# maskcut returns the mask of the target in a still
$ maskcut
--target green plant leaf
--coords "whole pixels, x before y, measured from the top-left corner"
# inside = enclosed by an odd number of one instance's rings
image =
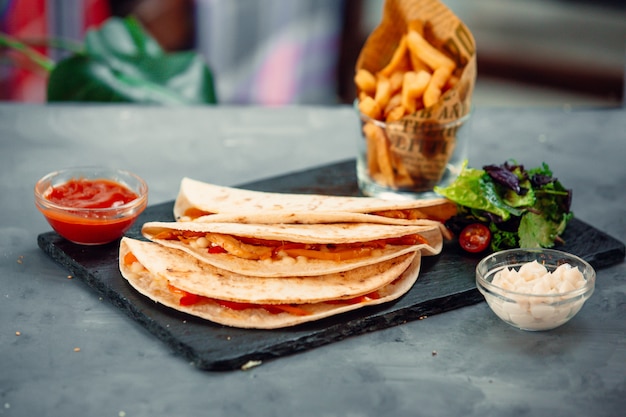
[[[109,19],[99,30],[89,31],[86,36],[84,52],[75,54],[59,62],[50,74],[48,85],[48,102],[69,101],[125,102],[173,105],[208,104],[217,103],[212,74],[200,55],[192,52],[165,53],[156,41],[146,33],[137,20],[131,17],[123,19],[113,17]]]
[[[99,30],[94,30],[88,31],[85,37],[85,49],[90,56],[107,60],[117,59],[122,60],[140,56],[157,58],[165,55],[165,53],[157,42],[145,32],[140,23],[134,17],[129,17],[124,19],[116,18],[110,18],[106,22]]]

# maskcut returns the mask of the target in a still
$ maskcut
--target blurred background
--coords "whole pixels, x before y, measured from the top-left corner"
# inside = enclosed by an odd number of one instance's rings
[[[367,36],[379,23],[385,0],[0,0],[0,31],[22,39],[38,39],[51,36],[82,40],[86,30],[98,26],[110,16],[135,15],[167,51],[195,50],[202,54],[214,74],[219,104],[283,105],[298,104],[327,105],[352,102],[355,94],[352,79],[357,56]],[[475,105],[498,106],[617,106],[623,104],[626,60],[626,0],[442,0],[469,28],[477,39],[478,77],[474,100]],[[19,68],[6,50],[0,50],[0,101],[45,102],[45,78],[28,68]],[[58,60],[63,57],[54,50],[40,47],[40,51]]]

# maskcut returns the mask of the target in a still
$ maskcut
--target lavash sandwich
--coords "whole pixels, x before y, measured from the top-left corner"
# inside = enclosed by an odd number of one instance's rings
[[[125,237],[120,241],[119,267],[123,277],[138,291],[152,300],[177,310],[224,325],[243,328],[271,329],[291,326],[320,319],[363,307],[393,301],[409,291],[418,278],[421,256],[419,251],[408,252],[378,263],[359,267],[340,273],[330,273],[312,277],[295,275],[275,278],[248,276],[223,270],[179,250],[150,242],[145,242]]]
[[[203,223],[199,222],[148,222],[143,225],[142,234],[150,240],[170,248],[179,249],[202,261],[222,269],[242,274],[261,277],[302,276],[314,276],[332,273],[338,273],[388,260],[407,253],[418,251],[424,255],[435,255],[441,252],[443,240],[440,228],[436,226],[411,225],[407,226],[365,223],[294,224]]]
[[[214,216],[219,215],[217,219],[209,221],[252,223],[274,223],[281,222],[304,223],[326,223],[344,221],[396,224],[430,224],[434,221],[443,222],[456,213],[456,205],[447,199],[439,198],[420,200],[387,200],[369,197],[334,196],[314,194],[294,194],[254,191],[211,184],[183,177],[174,206],[174,218],[178,221],[207,220]]]

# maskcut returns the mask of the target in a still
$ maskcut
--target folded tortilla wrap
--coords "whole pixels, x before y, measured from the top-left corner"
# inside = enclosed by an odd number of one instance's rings
[[[239,222],[262,223],[276,223],[276,217],[263,220],[263,216],[272,213],[283,217],[296,214],[301,214],[296,218],[298,222],[317,223],[329,222],[328,218],[339,213],[355,213],[361,216],[350,221],[373,221],[401,224],[410,224],[418,220],[435,220],[442,223],[456,213],[456,204],[444,198],[417,200],[390,200],[368,197],[335,196],[311,194],[295,194],[262,192],[215,185],[183,177],[173,210],[175,219],[182,221],[194,220],[200,217],[218,214],[227,215],[236,214],[240,216]]]
[[[133,269],[132,261],[139,262],[153,277],[154,281],[166,279],[173,287],[201,296],[235,302],[263,304],[312,303],[328,300],[348,299],[368,294],[393,281],[408,267],[415,257],[416,252],[411,252],[389,260],[344,272],[317,276],[296,276],[272,278],[264,278],[238,274],[212,266],[180,250],[168,248],[158,244],[124,237],[120,244],[120,269],[125,276],[138,272]]]
[[[343,274],[314,277],[297,277],[273,279],[242,276],[228,273],[198,261],[193,257],[179,251],[166,248],[156,244],[123,238],[120,244],[120,270],[125,279],[138,291],[152,300],[177,310],[224,325],[243,328],[271,329],[291,326],[320,319],[366,306],[379,304],[395,300],[410,290],[418,277],[421,257],[419,252],[413,252],[382,263],[376,267],[366,267]],[[309,292],[319,294],[306,296],[314,302],[298,303],[296,294],[302,295]],[[365,293],[365,284],[370,285],[377,280],[381,286]],[[223,300],[215,296],[223,293],[227,298]],[[354,298],[346,293],[360,294]],[[258,294],[268,294],[268,298]],[[380,279],[377,275],[386,275]],[[315,280],[321,280],[316,286]]]
[[[420,251],[422,255],[437,255],[441,250],[444,242],[439,227],[417,225],[405,226],[364,223],[302,224],[257,224],[178,222],[148,222],[143,225],[142,232],[145,237],[164,246],[182,250],[216,267],[241,274],[261,277],[310,276],[342,272],[388,260],[410,252]]]

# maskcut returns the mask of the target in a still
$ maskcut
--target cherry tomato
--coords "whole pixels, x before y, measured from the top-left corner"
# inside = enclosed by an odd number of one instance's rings
[[[465,227],[460,234],[458,239],[461,247],[466,251],[472,253],[478,253],[483,251],[488,248],[491,240],[491,233],[487,226],[479,223],[474,223]]]

